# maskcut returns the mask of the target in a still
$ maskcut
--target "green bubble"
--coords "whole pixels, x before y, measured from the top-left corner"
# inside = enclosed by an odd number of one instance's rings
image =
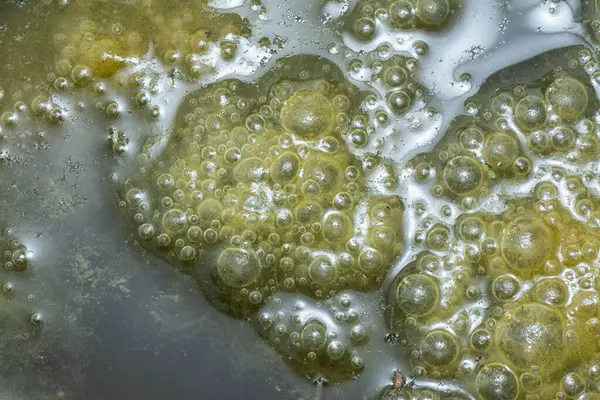
[[[216,273],[225,286],[232,288],[243,288],[250,285],[256,281],[261,271],[261,265],[256,255],[246,250],[238,248],[227,248],[222,251],[217,260],[216,267]]]

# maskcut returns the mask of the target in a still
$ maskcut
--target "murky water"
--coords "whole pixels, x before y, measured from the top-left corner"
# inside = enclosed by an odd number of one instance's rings
[[[356,1],[142,0],[24,0],[0,2],[0,171],[4,190],[0,201],[1,313],[4,327],[0,336],[2,397],[9,399],[201,398],[332,399],[600,399],[600,274],[599,73],[596,48],[600,30],[597,2],[574,0],[360,0]]]

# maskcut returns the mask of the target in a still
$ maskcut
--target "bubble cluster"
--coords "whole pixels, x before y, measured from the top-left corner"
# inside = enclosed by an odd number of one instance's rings
[[[359,375],[366,367],[361,351],[372,338],[372,327],[361,318],[360,303],[353,294],[345,293],[330,298],[326,303],[327,307],[315,306],[314,300],[300,296],[271,297],[267,303],[253,318],[253,324],[260,335],[284,356],[284,360],[304,375],[314,378],[323,378],[329,381],[339,381]]]
[[[589,380],[583,372],[593,361],[598,349],[600,330],[595,331],[600,310],[595,286],[595,264],[599,258],[600,240],[595,228],[573,217],[568,210],[557,204],[547,207],[557,189],[549,182],[538,183],[535,197],[509,200],[503,213],[472,212],[459,215],[451,232],[444,233],[454,245],[422,252],[395,277],[388,295],[390,331],[400,332],[397,346],[400,353],[410,361],[415,376],[458,380],[485,399],[517,399],[527,393],[539,393],[540,398],[574,398],[588,390],[591,397],[598,386],[589,387]]]
[[[375,61],[372,68],[376,72],[374,75],[374,81],[386,95],[386,102],[392,112],[396,114],[404,114],[412,107],[415,101],[415,95],[421,91],[420,85],[417,82],[414,75],[415,63],[415,59],[399,55],[395,55],[383,61]]]
[[[418,155],[408,162],[407,168],[413,171],[413,175],[416,183],[431,185],[432,194],[437,197],[443,196],[465,203],[487,195],[493,186],[506,179],[521,180],[525,179],[531,171],[531,160],[525,155],[517,136],[509,131],[502,131],[493,127],[477,123],[472,118],[458,118],[452,123],[442,139],[431,152]]]
[[[429,31],[438,31],[443,29],[450,23],[460,7],[460,2],[456,0],[364,0],[358,2],[346,21],[347,28],[359,39],[365,41],[370,41],[377,35],[378,31],[389,27],[395,30],[419,29]]]
[[[89,1],[83,1],[70,8],[69,13],[80,15],[88,15],[88,19],[82,20],[79,25],[65,22],[59,29],[60,33],[55,34],[54,40],[60,51],[61,58],[56,61],[56,75],[70,77],[75,86],[85,86],[95,78],[109,78],[128,65],[135,65],[149,51],[151,42],[156,52],[165,63],[179,66],[189,77],[196,78],[212,70],[213,66],[208,61],[207,54],[216,49],[222,59],[229,60],[235,58],[239,40],[249,34],[249,27],[238,14],[222,14],[205,4],[191,8],[171,7],[160,2],[146,1],[130,5],[120,5],[117,12],[110,12],[103,8],[93,7],[94,14],[82,9],[90,9]],[[113,16],[120,14],[129,16],[118,19]]]
[[[417,59],[398,54],[386,42],[371,53],[349,61],[349,75],[369,69],[366,79],[376,93],[360,92],[332,62],[313,56],[296,56],[281,60],[253,84],[226,78],[185,96],[172,130],[141,144],[137,172],[124,184],[120,204],[129,215],[136,242],[196,279],[210,303],[223,312],[246,321],[297,371],[311,378],[337,382],[359,376],[370,359],[367,344],[381,339],[371,317],[360,311],[362,292],[388,291],[385,309],[388,330],[399,337],[394,354],[409,363],[411,377],[453,381],[485,399],[550,398],[592,398],[597,395],[598,307],[595,275],[598,252],[599,202],[591,177],[569,176],[559,165],[579,166],[596,159],[600,148],[596,131],[598,101],[586,73],[585,54],[579,53],[579,63],[546,71],[534,82],[483,89],[465,102],[465,114],[456,117],[428,152],[412,157],[401,175],[379,154],[362,153],[392,116],[422,123],[408,113],[423,106],[424,89],[417,81]],[[52,94],[86,88],[108,124],[108,141],[114,155],[123,155],[130,146],[128,133],[117,126],[128,113],[143,111],[151,122],[159,120],[164,110],[156,102],[159,89],[149,71],[123,72],[141,62],[151,47],[174,79],[197,80],[238,59],[251,32],[247,21],[236,14],[221,14],[205,5],[190,9],[173,9],[148,0],[130,6],[140,11],[132,22],[105,14],[89,15],[75,24],[65,21],[53,39],[58,52],[45,92],[1,114],[2,127],[16,127],[25,111],[59,125],[70,112],[57,104]],[[345,21],[359,41],[374,41],[382,29],[441,31],[450,25],[461,5],[455,0],[398,0],[386,2],[359,2]],[[406,176],[406,183],[430,190],[432,205],[444,200],[439,216],[422,218],[414,236],[414,257],[383,285],[395,261],[404,253],[404,206],[396,184]],[[505,207],[479,209],[478,204],[507,188],[544,176],[544,168],[551,168],[552,180],[529,186],[531,198],[506,200],[499,195],[493,199]],[[383,389],[382,398],[440,399],[437,391],[394,386]],[[27,250],[17,243],[4,252],[6,270],[21,274],[27,267]],[[565,188],[571,195],[574,213],[564,207],[558,193]],[[418,57],[427,54],[427,44],[419,40],[412,45]],[[33,312],[28,321],[35,326],[42,324],[42,313]],[[414,205],[416,215],[428,213],[423,202]],[[3,290],[9,294],[14,287],[7,281]],[[540,159],[553,165],[539,167]]]
[[[427,322],[433,322],[452,313],[449,303],[455,289],[441,282],[438,273],[440,259],[432,253],[422,253],[417,261],[406,266],[393,282],[389,295],[391,330],[402,332],[400,346],[405,349],[407,358],[411,360],[415,372],[420,372],[417,376],[422,375],[427,371],[435,377],[447,376],[455,372],[463,346],[457,334],[451,326],[426,329]]]
[[[43,139],[47,128],[61,125],[77,112],[85,108],[88,94],[93,94],[94,105],[106,119],[116,122],[134,111],[141,113],[150,121],[156,121],[161,115],[160,95],[163,91],[158,69],[170,76],[172,85],[179,80],[199,80],[224,66],[240,62],[244,52],[237,49],[252,46],[249,42],[250,29],[247,21],[237,14],[222,13],[202,2],[190,7],[170,7],[168,3],[154,1],[126,2],[109,7],[97,6],[96,1],[82,0],[62,9],[63,17],[51,25],[50,39],[51,59],[42,76],[29,77],[25,90],[14,88],[14,93],[5,93],[2,89],[2,97],[18,99],[14,104],[0,103],[0,126],[18,137],[26,136],[19,130],[27,122],[33,122]],[[130,133],[117,130],[120,134],[107,137],[114,155],[121,156],[126,150]],[[86,99],[72,106],[61,97],[77,93]],[[157,54],[153,62],[157,67],[154,72],[142,65]],[[40,3],[41,12],[47,12]]]
[[[0,296],[3,305],[2,312],[2,317],[7,325],[5,329],[10,329],[12,322],[16,324],[18,330],[15,335],[22,334],[27,328],[27,324],[32,330],[41,327],[45,322],[44,315],[38,305],[34,302],[35,296],[30,292],[31,284],[37,282],[35,272],[31,266],[33,259],[33,252],[17,239],[10,229],[3,229],[0,233],[0,251],[2,262],[0,285],[1,289]]]
[[[37,136],[58,155],[73,148],[43,141],[47,131],[69,134],[101,127],[100,133],[76,148],[87,156],[87,144],[105,140],[104,150],[119,158],[108,179],[121,189],[118,201],[134,244],[193,278],[214,308],[247,323],[296,372],[320,385],[359,379],[364,398],[378,390],[382,399],[600,399],[600,320],[598,272],[600,247],[599,106],[597,91],[600,78],[593,41],[600,41],[598,2],[583,1],[580,9],[554,1],[528,5],[452,0],[361,0],[351,4],[329,0],[315,10],[294,3],[190,0],[180,1],[138,0],[107,3],[94,0],[44,0],[31,8],[33,17],[59,12],[37,28],[44,38],[30,50],[17,46],[6,51],[0,91],[0,140]],[[25,279],[35,271],[33,254],[8,231],[0,235],[4,300],[27,311],[14,313],[34,331],[48,322],[42,310],[32,308],[33,294],[19,304]],[[561,45],[560,34],[585,35],[580,25],[588,26],[588,45],[554,50],[528,61],[485,76],[521,36],[534,41],[547,31],[540,48]],[[7,48],[36,34],[20,34],[20,23],[1,26]],[[476,37],[481,26],[469,27],[470,18],[498,23],[481,41]],[[44,167],[47,161],[33,158],[21,145],[23,166]],[[294,55],[299,48],[329,53],[330,60],[310,55]],[[15,197],[23,200],[27,192],[15,181]],[[46,181],[36,173],[35,197]],[[318,27],[313,37],[303,37],[307,27]],[[560,26],[578,13],[581,20]],[[0,163],[9,158],[2,148]],[[97,152],[91,164],[102,162]]]
[[[525,84],[518,81],[514,84],[494,88],[492,82],[479,93],[467,101],[467,105],[477,110],[475,118],[478,123],[489,125],[506,135],[514,135],[515,143],[509,143],[508,139],[496,140],[496,149],[506,154],[514,154],[519,143],[527,150],[537,157],[578,164],[592,160],[598,156],[600,149],[594,116],[598,103],[592,87],[585,62],[588,57],[589,49],[575,49],[569,51],[560,64],[551,69],[547,66],[540,70],[540,80]],[[513,166],[519,170],[531,168],[530,163],[520,160]],[[493,160],[502,161],[493,156]]]
[[[596,2],[581,0],[582,11],[582,15],[586,15],[585,22],[588,31],[592,39],[596,42],[600,42],[600,6]]]
[[[177,129],[161,157],[153,161],[147,153],[141,155],[146,173],[127,184],[123,191],[123,202],[136,224],[136,237],[146,246],[198,278],[208,298],[219,308],[233,315],[243,317],[256,310],[277,290],[299,292],[317,298],[328,298],[343,290],[372,291],[380,286],[392,262],[403,250],[403,205],[399,197],[383,195],[366,196],[366,177],[363,165],[347,150],[346,141],[355,128],[353,121],[361,121],[360,93],[344,80],[340,71],[328,61],[316,57],[284,59],[255,86],[232,80],[225,80],[187,96],[179,113]]]
[[[65,33],[55,33],[54,41],[59,49],[60,58],[55,61],[55,71],[59,78],[63,77],[67,79],[76,87],[82,87],[87,85],[95,78],[105,78],[110,77],[133,61],[142,57],[147,52],[149,39],[136,30],[128,31],[117,20],[110,24],[104,24],[98,23],[96,18],[83,20],[77,25],[70,24],[63,27]],[[54,84],[60,88],[60,84],[57,80]]]
[[[3,262],[3,268],[5,272],[9,274],[14,273],[21,273],[28,269],[29,263],[29,254],[27,248],[15,238],[11,234],[10,230],[4,230],[0,236],[0,251],[2,252]],[[10,288],[10,283],[7,287],[5,284],[5,289]]]

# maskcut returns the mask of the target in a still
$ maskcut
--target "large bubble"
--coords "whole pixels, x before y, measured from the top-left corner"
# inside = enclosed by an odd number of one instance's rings
[[[451,334],[443,330],[439,330],[428,333],[421,343],[421,355],[426,364],[436,367],[441,367],[446,366],[454,362],[458,355],[460,347],[455,337]]]
[[[577,79],[570,76],[563,76],[556,79],[552,82],[546,90],[545,95],[548,102],[552,107],[552,110],[562,119],[566,121],[573,121],[580,117],[586,110],[588,103],[588,95],[587,88]]]
[[[396,289],[396,304],[399,310],[409,315],[422,316],[429,314],[434,311],[438,304],[439,300],[439,289],[437,284],[432,277],[422,274],[412,274],[405,277],[398,282]]]
[[[476,384],[478,392],[482,399],[491,400],[516,400],[519,393],[518,380],[514,373],[507,366],[497,363],[492,363],[484,366],[479,372],[476,378]]]
[[[319,136],[323,137],[329,134],[334,125],[334,111],[331,102],[323,95],[314,91],[302,90],[293,95],[290,99],[286,100],[281,111],[281,120],[284,128],[296,135],[302,138],[313,138]]]
[[[528,277],[543,271],[545,263],[556,253],[556,234],[551,226],[539,218],[531,217],[516,218],[517,219],[507,226],[502,236],[501,247],[502,254],[510,266],[521,276]]]
[[[499,324],[498,336],[499,346],[506,358],[514,364],[519,370],[527,370],[532,366],[536,366],[546,373],[554,371],[562,367],[562,363],[566,354],[566,349],[564,341],[565,326],[563,318],[557,311],[541,304],[531,303],[529,304],[516,304],[504,315]]]
[[[483,172],[480,164],[475,160],[467,156],[459,156],[449,161],[444,168],[443,175],[444,180],[450,191],[456,194],[465,195],[474,193],[481,185],[483,178]]]
[[[217,260],[216,267],[216,273],[220,280],[227,286],[233,288],[243,288],[255,282],[260,273],[261,267],[259,259],[253,254],[243,249],[233,248],[227,248],[221,252]]]

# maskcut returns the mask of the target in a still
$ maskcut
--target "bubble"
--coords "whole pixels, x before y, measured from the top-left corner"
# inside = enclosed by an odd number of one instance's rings
[[[184,261],[190,261],[196,258],[196,251],[193,247],[188,245],[181,248],[179,255],[180,259]]]
[[[66,111],[58,107],[54,107],[50,112],[49,117],[51,122],[58,124],[62,123],[65,119],[66,115]]]
[[[397,238],[396,232],[392,228],[387,226],[382,225],[370,228],[369,235],[369,240],[373,247],[374,247],[381,251],[386,252],[393,248],[395,245]]]
[[[515,277],[509,274],[505,274],[498,277],[493,281],[492,286],[492,290],[493,294],[498,300],[505,301],[512,300],[516,297],[520,290],[521,286],[519,280]]]
[[[121,108],[120,106],[117,102],[113,101],[108,103],[105,109],[105,113],[107,117],[111,118],[115,118],[119,117],[121,113]]]
[[[165,230],[170,233],[177,234],[183,233],[187,228],[188,224],[187,215],[181,210],[177,209],[173,209],[166,212],[163,216],[162,221],[162,225]]]
[[[556,252],[556,240],[554,230],[542,220],[534,217],[519,217],[509,224],[502,235],[501,242],[501,253],[511,268],[517,272],[519,276],[525,277],[529,277],[538,273],[542,272],[545,264]]]
[[[517,377],[515,375],[509,368],[502,364],[496,363],[491,363],[484,366],[479,372],[476,378],[476,384],[478,393],[486,400],[515,400],[519,393]]]
[[[376,250],[372,249],[368,249],[360,253],[358,260],[360,269],[365,273],[370,274],[374,274],[379,273],[383,266],[383,258],[380,252]]]
[[[148,111],[148,114],[151,119],[157,119],[161,114],[161,110],[159,106],[157,105],[153,105],[155,106],[150,107]]]
[[[76,65],[71,72],[71,77],[75,85],[79,87],[84,87],[90,82],[92,78],[92,74],[90,70],[87,66],[81,65]]]
[[[510,93],[502,93],[502,92],[493,97],[491,103],[492,107],[495,112],[501,114],[513,108],[514,103],[514,99]]]
[[[335,107],[343,111],[347,110],[350,106],[350,100],[347,96],[343,95],[336,95],[333,100],[333,103]]]
[[[350,339],[353,344],[358,345],[363,344],[367,341],[368,337],[367,332],[364,326],[360,325],[356,325],[351,329],[350,334]]]
[[[448,0],[418,0],[416,5],[416,9],[417,15],[423,22],[429,25],[439,25],[443,23],[448,16],[450,12],[450,8]]]
[[[30,323],[35,326],[40,326],[43,320],[43,318],[41,314],[39,313],[33,313],[30,318]]]
[[[393,2],[390,6],[389,11],[390,19],[393,25],[400,28],[404,28],[409,27],[414,24],[414,21],[416,12],[411,2],[406,0],[400,0]]]
[[[512,166],[512,168],[515,174],[520,175],[527,175],[531,170],[531,163],[529,159],[525,157],[518,157],[514,162]]]
[[[322,206],[318,203],[310,201],[305,201],[296,206],[295,213],[296,219],[300,224],[306,225],[314,223],[320,221],[323,215],[323,210]]]
[[[232,41],[223,41],[220,43],[221,51],[221,55],[222,59],[227,60],[231,60],[235,57],[238,45],[236,43]]]
[[[241,160],[242,158],[242,154],[240,149],[233,147],[235,148],[228,148],[224,155],[224,160],[229,164],[235,164]]]
[[[318,256],[313,260],[309,266],[308,271],[310,279],[314,282],[319,285],[327,285],[331,284],[336,280],[337,274],[337,269],[335,265],[329,257],[323,256]]]
[[[463,240],[470,242],[475,242],[480,240],[483,236],[485,229],[484,222],[480,218],[476,217],[468,217],[459,222],[458,233],[459,237]]]
[[[483,173],[480,164],[469,156],[457,156],[447,163],[443,171],[443,179],[449,190],[458,195],[466,195],[474,192],[481,186],[483,179]]]
[[[543,154],[547,152],[550,148],[550,139],[545,131],[539,131],[531,134],[528,141],[530,147],[533,152],[539,154]]]
[[[222,204],[219,200],[212,198],[208,198],[201,201],[197,208],[197,214],[200,220],[207,223],[217,220],[221,218],[223,208]]]
[[[254,253],[240,248],[227,248],[222,251],[217,260],[216,267],[216,273],[224,285],[233,288],[243,288],[250,285],[256,281],[261,271],[261,265],[259,260]]]
[[[568,299],[569,293],[567,286],[563,281],[557,278],[551,278],[549,279],[545,279],[539,282],[534,286],[533,291],[534,298],[539,302],[551,306],[561,306],[565,305]]]
[[[485,142],[483,153],[485,162],[490,165],[493,170],[501,171],[511,167],[519,154],[519,145],[515,137],[503,132],[497,132],[490,135]]]
[[[265,166],[264,160],[257,157],[253,157],[244,159],[238,164],[234,170],[234,175],[235,179],[239,182],[258,182],[262,181],[267,173]]]
[[[308,351],[319,351],[326,345],[327,341],[327,329],[325,325],[318,320],[309,320],[304,327],[301,332],[300,336],[303,347]]]
[[[417,55],[422,56],[426,55],[429,50],[429,48],[427,44],[425,42],[421,41],[417,41],[413,43],[413,47]]]
[[[284,272],[291,272],[294,268],[295,266],[293,258],[289,257],[282,257],[279,263],[279,269],[280,269]]]
[[[461,132],[460,137],[460,143],[463,148],[467,150],[473,150],[479,148],[482,144],[484,140],[483,133],[479,128],[475,127],[468,127]]]
[[[600,143],[597,136],[594,134],[580,134],[576,140],[576,145],[577,149],[581,152],[582,158],[588,159],[593,158],[597,156],[600,148]]]
[[[364,17],[359,19],[355,24],[354,29],[355,34],[361,39],[366,41],[371,39],[375,36],[376,30],[376,26],[375,21],[369,18]]]
[[[471,335],[470,342],[472,347],[478,350],[482,350],[486,349],[489,345],[491,341],[491,333],[487,329],[483,328],[479,328],[474,331]]]
[[[255,133],[260,133],[263,129],[265,125],[265,121],[263,117],[257,114],[252,114],[246,118],[246,127],[250,132]]]
[[[412,100],[410,95],[406,91],[402,90],[397,90],[389,93],[387,97],[387,101],[389,105],[392,110],[398,113],[402,113],[409,109],[411,105]]]
[[[557,311],[540,304],[532,303],[530,304],[516,304],[505,313],[498,325],[498,346],[505,356],[518,368],[526,370],[535,365],[548,372],[552,372],[561,367],[566,350],[563,339],[564,331],[564,323],[561,315]]]
[[[291,182],[297,178],[300,166],[300,161],[297,155],[292,152],[285,152],[276,158],[272,165],[271,164],[270,173],[271,179],[276,183],[283,184]]]
[[[586,387],[586,383],[585,379],[581,374],[575,373],[569,373],[564,376],[561,381],[561,385],[562,391],[566,393],[570,397],[575,397],[581,394],[585,391]]]
[[[357,356],[353,356],[351,359],[351,365],[354,370],[363,370],[364,368],[364,361],[361,357]]]
[[[142,240],[149,240],[153,238],[155,231],[155,229],[153,225],[149,223],[146,223],[141,225],[138,229],[138,234]]]
[[[539,375],[529,372],[521,374],[520,379],[523,389],[527,392],[535,392],[539,390],[542,384],[542,381]]]
[[[352,197],[349,193],[345,192],[341,192],[336,194],[332,202],[332,207],[339,211],[350,211],[354,205],[354,201]]]
[[[67,80],[67,79],[60,77],[61,78],[57,78],[54,82],[54,88],[58,91],[64,91],[69,88],[69,83]]]
[[[586,87],[578,80],[569,76],[564,76],[556,79],[549,86],[545,93],[546,99],[551,106],[553,111],[564,121],[573,121],[580,117],[586,109],[588,104],[588,95]]]
[[[445,226],[438,224],[429,231],[427,235],[427,245],[430,249],[435,250],[443,250],[447,248],[450,241],[450,233],[449,229]]]
[[[390,87],[397,87],[402,85],[406,83],[407,79],[407,71],[403,68],[399,66],[392,66],[385,70],[383,77],[385,84]]]
[[[328,193],[332,195],[339,192],[344,181],[344,174],[335,160],[334,156],[315,155],[311,154],[304,162],[304,169],[302,178],[303,182],[307,182],[309,180],[316,181],[319,185],[321,187],[322,193]]]
[[[2,288],[3,288],[4,293],[9,294],[13,292],[14,288],[14,284],[10,282],[6,282],[3,286]]]
[[[22,272],[27,269],[28,265],[26,251],[24,248],[19,248],[13,251],[10,263],[12,263],[11,269],[18,272]]]
[[[324,239],[329,243],[333,245],[339,245],[344,243],[350,239],[354,232],[354,225],[351,219],[347,215],[340,213],[334,212],[327,215],[324,220],[322,230]]]
[[[174,177],[170,174],[165,173],[160,175],[157,179],[156,184],[159,190],[166,191],[170,190],[174,187],[175,183]]]
[[[202,229],[196,226],[193,226],[188,229],[187,236],[190,241],[194,243],[198,243],[202,241],[203,237],[203,234]]]
[[[171,237],[165,233],[160,233],[162,234],[158,235],[156,239],[159,246],[162,247],[168,247],[171,243]]]
[[[334,114],[331,102],[324,96],[316,92],[307,90],[301,90],[296,93],[289,99],[285,102],[281,112],[281,119],[283,126],[290,132],[305,139],[311,139],[328,135],[332,130],[334,123]]]
[[[429,314],[434,311],[439,301],[440,294],[438,286],[432,278],[423,274],[413,274],[402,279],[398,284],[396,288],[396,304],[399,309],[408,315],[417,316],[424,316]]]
[[[359,148],[364,147],[367,145],[368,141],[368,135],[364,130],[360,129],[356,129],[350,134],[351,143],[355,146]]]
[[[345,353],[345,346],[339,341],[334,340],[330,342],[328,346],[326,351],[328,356],[333,360],[338,360],[342,358]]]
[[[459,346],[456,338],[449,333],[443,330],[436,330],[427,334],[421,343],[420,349],[423,360],[429,365],[435,367],[441,367],[446,366],[454,362],[457,358],[459,350]]]
[[[431,173],[431,166],[427,163],[419,163],[415,168],[415,177],[419,180],[423,181],[429,178],[429,177]]]
[[[525,132],[532,132],[544,128],[548,121],[548,115],[544,101],[539,96],[529,95],[519,101],[515,109],[516,121],[517,125]]]
[[[276,217],[276,221],[277,225],[281,228],[290,228],[292,225],[294,221],[292,213],[288,210],[284,209],[279,211]]]
[[[248,299],[250,304],[255,305],[259,304],[262,302],[263,298],[262,294],[258,291],[254,291],[249,294]]]
[[[136,94],[134,100],[136,104],[138,107],[142,107],[148,104],[150,100],[150,99],[147,93],[143,92],[140,92]]]
[[[39,116],[45,114],[49,112],[52,106],[52,105],[47,96],[40,95],[33,99],[31,103],[31,109],[34,114]]]
[[[564,127],[559,127],[554,130],[551,135],[551,143],[554,149],[558,151],[565,151],[573,147],[575,140],[575,132],[571,128],[563,126]]]

